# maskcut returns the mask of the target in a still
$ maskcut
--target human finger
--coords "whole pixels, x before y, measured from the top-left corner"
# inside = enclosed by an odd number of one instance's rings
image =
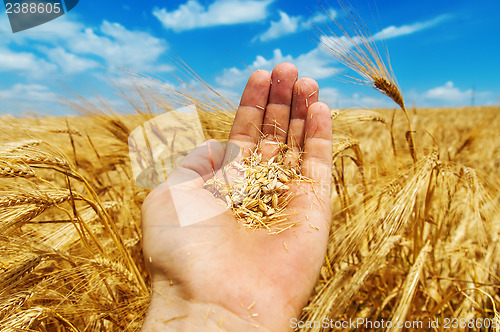
[[[271,75],[271,85],[268,103],[266,109],[263,122],[262,129],[263,136],[260,142],[260,150],[262,153],[262,160],[266,161],[279,152],[279,143],[286,143],[292,102],[292,98],[294,85],[297,79],[298,73],[297,69],[292,63],[281,63],[274,68]]]
[[[288,150],[285,159],[285,163],[294,166],[298,165],[301,153],[304,147],[304,142],[305,124],[309,106],[318,101],[318,94],[319,88],[316,81],[310,78],[301,78],[295,83],[291,111],[291,118],[289,124],[287,142]]]

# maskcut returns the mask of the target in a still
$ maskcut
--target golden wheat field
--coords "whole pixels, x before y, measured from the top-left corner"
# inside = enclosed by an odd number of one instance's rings
[[[500,136],[500,107],[437,108],[433,109],[407,108],[389,65],[382,61],[373,41],[361,27],[357,38],[330,39],[331,54],[362,77],[355,81],[371,86],[394,101],[398,109],[331,109],[333,131],[332,222],[326,256],[314,289],[294,328],[301,331],[359,330],[374,331],[424,330],[433,331],[465,330],[500,331]],[[235,108],[209,89],[191,96],[166,86],[153,90],[144,85],[124,95],[136,112],[125,115],[107,105],[94,105],[83,100],[68,104],[82,116],[33,118],[0,117],[0,331],[139,331],[151,297],[151,281],[142,253],[141,206],[149,191],[137,185],[129,155],[129,135],[146,121],[182,106],[195,105],[205,140],[211,138],[226,141],[233,121]],[[175,154],[183,137],[174,136],[165,145]]]
[[[408,109],[414,140],[414,163],[406,139],[407,120],[401,110],[332,110],[334,159],[332,203],[334,212],[327,255],[314,292],[302,313],[301,321],[319,321],[325,318],[341,321],[364,319],[368,321],[427,321],[425,330],[445,330],[445,322],[459,330],[479,330],[479,321],[486,331],[491,329],[500,312],[500,234],[499,193],[500,139],[497,132],[500,127],[499,106],[470,108]],[[0,326],[2,331],[132,331],[139,330],[149,302],[151,285],[141,252],[141,230],[140,207],[148,191],[135,185],[130,165],[127,138],[133,129],[156,115],[148,112],[150,102],[144,102],[133,115],[118,115],[107,110],[87,109],[87,116],[59,118],[1,118],[0,191]],[[232,110],[199,102],[197,108],[206,138],[226,139],[234,114]],[[302,324],[300,331],[317,331],[329,329]],[[169,111],[167,100],[156,99],[160,108]],[[375,326],[362,326],[357,330],[384,330]],[[440,321],[439,327],[428,327],[430,321]]]

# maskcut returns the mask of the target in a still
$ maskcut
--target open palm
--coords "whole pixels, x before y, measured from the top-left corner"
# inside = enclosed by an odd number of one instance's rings
[[[228,142],[238,145],[241,159],[258,147],[265,161],[277,153],[276,141],[288,144],[290,148],[285,158],[286,162],[300,167],[302,174],[315,182],[295,184],[289,189],[295,195],[286,208],[290,220],[298,222],[297,226],[278,234],[270,235],[266,229],[249,230],[239,224],[229,209],[225,209],[203,185],[212,174],[212,167],[219,168],[229,157],[229,151],[211,140],[188,155],[173,172],[165,184],[152,191],[143,204],[143,250],[153,278],[153,297],[143,329],[204,331],[214,327],[230,331],[253,330],[258,327],[264,330],[281,331],[290,329],[290,319],[299,315],[312,291],[324,259],[331,219],[330,201],[331,181],[331,124],[329,107],[318,101],[318,84],[309,78],[297,80],[297,70],[292,64],[284,63],[275,67],[272,73],[261,70],[252,74],[243,93]]]

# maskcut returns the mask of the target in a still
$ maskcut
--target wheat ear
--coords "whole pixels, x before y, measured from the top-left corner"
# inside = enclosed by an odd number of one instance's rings
[[[334,37],[323,36],[321,39],[323,44],[337,60],[361,76],[361,78],[346,76],[356,83],[369,86],[379,91],[389,97],[399,106],[406,116],[408,125],[407,138],[410,154],[415,164],[417,160],[413,135],[410,118],[405,106],[403,95],[393,73],[387,53],[387,67],[377,48],[373,37],[369,32],[366,26],[362,21],[353,11],[349,10],[349,19],[350,27],[354,34],[352,37],[330,14],[328,14],[342,34],[341,37],[332,30],[329,31]],[[341,6],[346,10],[346,6],[341,2]]]

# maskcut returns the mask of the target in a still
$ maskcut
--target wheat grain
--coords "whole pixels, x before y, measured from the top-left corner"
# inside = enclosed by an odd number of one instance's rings
[[[24,276],[32,271],[36,267],[40,264],[43,258],[42,256],[37,255],[35,256],[29,257],[17,262],[14,266],[8,267],[5,271],[0,274],[0,282],[4,291],[15,286]]]
[[[22,330],[29,330],[47,317],[49,310],[42,307],[35,307],[23,310],[22,310],[13,314],[0,322],[0,326],[2,329],[2,331],[9,332],[16,332]]]
[[[68,200],[70,196],[69,191],[61,190],[47,190],[45,191],[33,192],[27,193],[17,192],[5,193],[0,199],[0,207],[4,208],[30,204],[42,206],[51,206],[56,204],[60,204]]]
[[[4,231],[20,222],[25,223],[40,215],[48,209],[70,200],[72,196],[70,192],[66,190],[44,190],[46,191],[23,192],[4,192],[0,199],[0,231]]]
[[[12,142],[4,144],[0,149],[0,155],[16,153],[15,152],[31,147],[39,146],[42,142],[39,140],[33,139],[30,139],[26,140],[22,140],[18,142]]]
[[[72,168],[71,167],[67,160],[63,159],[63,158],[45,153],[46,152],[36,151],[23,150],[13,155],[3,156],[4,161],[14,163],[41,166],[53,166],[68,170]]]
[[[381,75],[372,75],[371,79],[375,88],[393,100],[401,109],[406,110],[405,106],[402,93],[396,82],[387,74],[385,73]]]
[[[28,291],[22,291],[12,294],[8,294],[4,297],[0,297],[0,321],[8,314],[23,306],[33,295],[33,293]]]
[[[340,139],[342,140],[336,141],[338,142],[333,143],[332,147],[333,153],[333,160],[335,161],[342,152],[348,149],[356,147],[359,147],[359,142],[357,139],[350,137],[344,137]]]
[[[51,128],[46,128],[48,129],[43,129],[45,130],[52,133],[65,134],[69,134],[73,135],[82,136],[81,132],[77,131],[79,130],[69,129]]]
[[[21,164],[13,163],[6,161],[0,160],[0,178],[4,178],[21,177],[28,178],[35,177],[35,173],[34,170],[27,166]]]

